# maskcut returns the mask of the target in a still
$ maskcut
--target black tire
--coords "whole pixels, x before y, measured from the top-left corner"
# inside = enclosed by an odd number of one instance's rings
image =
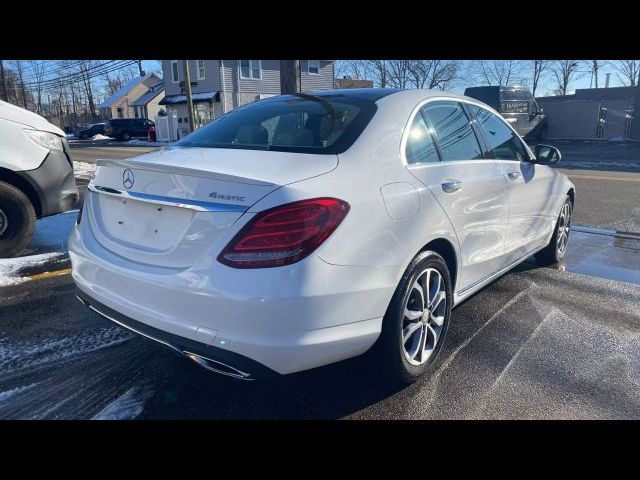
[[[121,139],[124,141],[127,141],[131,139],[131,136],[129,132],[127,131],[123,131],[121,135]]]
[[[452,285],[449,270],[445,261],[440,255],[432,251],[425,251],[417,255],[407,268],[400,281],[384,317],[381,335],[372,353],[389,380],[394,383],[409,384],[414,382],[427,373],[431,371],[445,340],[451,316],[452,292]],[[446,294],[446,302],[443,308],[444,320],[435,347],[424,363],[420,365],[413,365],[408,361],[402,339],[402,333],[403,325],[406,321],[404,311],[412,293],[412,285],[426,269],[434,269],[439,272],[444,283],[444,290]]]
[[[535,258],[538,264],[542,266],[552,265],[561,261],[566,255],[570,233],[570,228],[573,209],[573,203],[570,196],[566,195],[559,214],[554,228],[554,232],[549,243],[546,247],[535,254]],[[561,218],[567,204],[569,205],[569,216],[566,233],[566,240],[564,248],[560,248],[560,245],[558,241],[559,233],[561,226]]]
[[[35,227],[36,216],[33,206],[30,201],[24,193],[12,185],[0,181],[0,216],[2,216],[0,231],[0,258],[7,258],[15,256],[22,251],[32,238]]]

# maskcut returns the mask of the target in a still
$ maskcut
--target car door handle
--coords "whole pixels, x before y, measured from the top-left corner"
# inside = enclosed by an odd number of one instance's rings
[[[457,180],[451,180],[453,181],[448,181],[441,184],[442,188],[444,192],[449,193],[453,193],[461,189],[462,187],[462,182]]]
[[[521,173],[519,172],[508,172],[507,175],[508,179],[513,180],[515,180],[521,177]]]

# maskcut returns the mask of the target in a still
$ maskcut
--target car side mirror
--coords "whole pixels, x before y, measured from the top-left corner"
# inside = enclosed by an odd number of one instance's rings
[[[561,155],[560,151],[556,147],[548,145],[535,145],[534,148],[535,159],[534,163],[543,164],[549,165],[556,164],[561,160]]]

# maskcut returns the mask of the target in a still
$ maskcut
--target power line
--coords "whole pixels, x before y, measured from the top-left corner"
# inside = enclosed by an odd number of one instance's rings
[[[112,60],[98,65],[94,65],[83,70],[76,70],[66,75],[53,78],[44,79],[40,81],[35,81],[25,82],[25,86],[56,84],[67,81],[79,79],[88,75],[90,76],[99,71],[101,72],[105,68],[114,66],[115,61]],[[118,65],[123,64],[127,61],[121,61]]]
[[[25,86],[39,86],[43,88],[66,86],[80,81],[93,79],[105,74],[124,69],[135,64],[136,62],[132,60],[125,60],[123,61],[110,61],[100,65],[91,67],[85,70],[80,70],[72,73],[64,77],[59,77],[54,79],[44,80],[40,82],[32,82],[24,83]],[[107,65],[110,63],[114,63],[111,65]]]
[[[57,66],[50,70],[46,71],[47,80],[56,78],[63,72],[68,71],[72,69],[78,68],[86,60],[77,60],[70,64],[62,66],[58,63],[62,60],[55,60],[47,62],[58,62]],[[26,81],[32,81],[37,80],[37,75],[31,72],[27,74],[23,74],[23,79]]]

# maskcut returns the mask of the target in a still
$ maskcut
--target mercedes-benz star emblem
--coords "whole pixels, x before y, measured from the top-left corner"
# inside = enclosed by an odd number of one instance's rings
[[[134,174],[132,170],[127,168],[123,172],[123,186],[128,190],[129,190],[133,187],[135,179]]]

